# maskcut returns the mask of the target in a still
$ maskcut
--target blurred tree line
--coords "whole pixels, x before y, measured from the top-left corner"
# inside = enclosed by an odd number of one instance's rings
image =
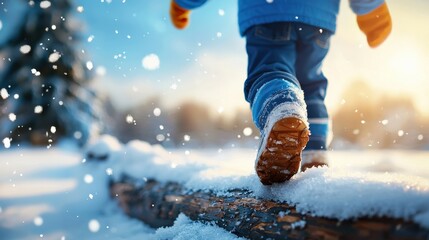
[[[126,142],[133,139],[140,139],[153,143],[159,143],[169,147],[177,147],[182,145],[191,146],[211,146],[222,147],[227,145],[246,146],[255,147],[258,143],[257,139],[259,132],[252,123],[250,109],[240,109],[232,116],[227,116],[218,113],[203,104],[196,102],[185,102],[173,108],[164,107],[160,98],[155,97],[140,105],[124,111],[118,114],[115,121],[115,134],[121,141]],[[343,100],[336,112],[332,114],[332,129],[334,138],[331,147],[335,149],[423,149],[429,150],[429,117],[422,115],[414,105],[411,96],[402,96],[390,95],[372,88],[363,81],[355,81],[343,92]],[[248,137],[243,132],[245,128],[250,128],[252,133]],[[157,117],[154,113],[158,107],[162,113]],[[185,136],[190,136],[190,141],[185,141]],[[127,121],[127,116],[132,119],[134,121]]]
[[[394,95],[372,88],[363,81],[355,81],[343,92],[343,100],[339,108],[332,116],[334,137],[333,148],[342,148],[357,147],[361,148],[422,149],[429,149],[429,117],[422,114],[415,106],[410,95]]]
[[[168,108],[163,106],[161,99],[157,97],[153,97],[140,105],[124,111],[118,114],[114,125],[116,126],[114,133],[121,141],[126,142],[133,139],[140,139],[153,144],[157,143],[169,147],[178,147],[182,146],[195,147],[209,146],[213,147],[236,146],[256,146],[259,132],[255,127],[251,119],[251,115],[250,111],[244,110],[237,110],[234,116],[227,116],[212,110],[204,104],[192,101],[183,102],[176,107]]]

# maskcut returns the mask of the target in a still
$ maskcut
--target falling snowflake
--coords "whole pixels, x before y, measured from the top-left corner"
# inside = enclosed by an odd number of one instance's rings
[[[77,9],[78,12],[81,13],[84,11],[84,7],[82,6],[78,6]]]
[[[153,111],[154,116],[158,116],[157,117],[161,115],[161,109],[159,108],[155,108]]]
[[[218,13],[220,16],[224,16],[225,15],[225,11],[223,9],[219,9],[218,12]]]
[[[14,113],[10,113],[8,116],[10,121],[14,122],[16,119],[16,115]]]
[[[158,134],[156,137],[157,141],[162,142],[165,140],[165,136],[162,134]]]
[[[243,132],[244,136],[248,136],[252,135],[253,131],[250,127],[247,127],[243,129]]]
[[[86,62],[86,66],[88,70],[92,70],[93,68],[93,63],[91,61],[87,61],[89,62]]]
[[[46,1],[41,1],[40,3],[40,7],[44,9],[46,9],[50,7],[51,6],[51,2],[49,1],[44,0]]]
[[[93,180],[94,180],[92,175],[88,174],[87,173],[84,177],[84,179],[85,183],[89,184],[93,182]]]
[[[142,60],[142,65],[144,69],[149,70],[154,70],[159,69],[160,65],[160,61],[159,57],[155,54],[148,54],[150,55],[146,55]]]
[[[8,98],[9,96],[8,91],[4,88],[3,87],[0,91],[0,96],[4,99]]]
[[[31,46],[28,45],[24,45],[20,47],[20,52],[23,54],[28,54],[31,50]]]
[[[126,117],[126,121],[129,125],[130,124],[134,122],[134,119],[132,115],[128,114]]]
[[[190,142],[191,137],[188,135],[184,135],[184,141],[188,142],[189,140]]]
[[[100,224],[97,220],[93,219],[89,221],[88,226],[88,227],[90,231],[96,233],[94,232],[98,232],[100,228]]]
[[[39,114],[43,112],[43,107],[39,105],[34,108],[34,113]]]
[[[95,38],[94,35],[90,35],[87,40],[88,42],[92,42],[94,39]]]
[[[6,137],[7,138],[4,138],[2,142],[3,142],[5,148],[10,148],[11,144],[11,139],[10,139]]]
[[[33,68],[32,70],[31,68],[31,73],[35,75],[36,76],[40,76],[41,74],[37,69]]]
[[[48,57],[49,62],[53,63],[58,61],[61,56],[58,52],[53,52],[55,53],[50,54],[49,59]]]
[[[34,225],[39,226],[43,225],[43,218],[42,218],[39,216],[35,218],[34,219],[33,221]]]

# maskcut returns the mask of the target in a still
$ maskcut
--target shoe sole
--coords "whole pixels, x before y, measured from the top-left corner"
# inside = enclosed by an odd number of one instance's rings
[[[312,163],[307,163],[302,165],[301,167],[301,171],[303,172],[307,170],[308,169],[312,168],[316,168],[321,167],[328,166],[328,164],[324,162],[310,162]]]
[[[256,171],[263,185],[270,185],[274,183],[281,183],[288,180],[298,172],[301,162],[301,154],[309,139],[309,129],[303,121],[294,117],[289,117],[277,121],[272,128],[268,136],[266,145],[259,157],[256,163]]]

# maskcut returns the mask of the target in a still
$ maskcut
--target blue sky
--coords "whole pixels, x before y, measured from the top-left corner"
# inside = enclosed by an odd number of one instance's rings
[[[81,13],[74,9],[74,16],[82,21],[83,47],[86,51],[87,57],[97,67],[101,66],[106,70],[106,74],[97,78],[95,85],[99,90],[108,93],[118,107],[127,108],[153,96],[159,95],[165,104],[172,106],[182,101],[189,100],[207,103],[213,111],[233,112],[237,107],[248,108],[243,96],[242,85],[246,75],[247,62],[244,39],[239,36],[236,16],[237,10],[237,2],[230,0],[222,0],[210,1],[199,9],[193,11],[190,26],[184,31],[176,30],[170,23],[168,12],[169,0],[113,0],[109,2],[102,0],[93,1],[77,0],[74,7],[81,6],[85,10]],[[429,77],[425,70],[429,63],[429,29],[426,24],[429,20],[429,2],[425,0],[388,0],[393,19],[393,31],[387,42],[377,49],[370,49],[366,44],[365,37],[359,30],[355,21],[355,17],[347,5],[349,1],[342,0],[338,22],[338,30],[332,40],[331,49],[325,61],[323,69],[330,82],[328,92],[327,103],[330,110],[334,111],[343,99],[342,92],[352,81],[361,79],[382,92],[404,95],[412,95],[420,109],[427,111],[429,102]],[[12,14],[16,9],[9,7],[8,12],[0,16],[3,27],[0,32],[7,33],[17,21],[17,14]],[[153,71],[142,68],[142,58],[149,54],[156,54],[160,60],[160,68]],[[86,39],[91,36],[95,37],[90,43]],[[0,39],[8,34],[1,34]]]

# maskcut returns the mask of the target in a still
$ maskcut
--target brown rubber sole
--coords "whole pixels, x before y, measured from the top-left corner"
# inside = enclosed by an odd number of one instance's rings
[[[288,180],[299,171],[301,160],[301,154],[309,139],[309,129],[302,120],[294,117],[289,117],[280,120],[275,123],[268,136],[266,145],[256,163],[256,171],[262,184],[267,185],[284,182]]]
[[[328,166],[328,164],[324,162],[309,162],[311,163],[304,164],[301,166],[301,170],[302,172],[306,171],[306,170],[314,167],[318,168],[319,167]]]

